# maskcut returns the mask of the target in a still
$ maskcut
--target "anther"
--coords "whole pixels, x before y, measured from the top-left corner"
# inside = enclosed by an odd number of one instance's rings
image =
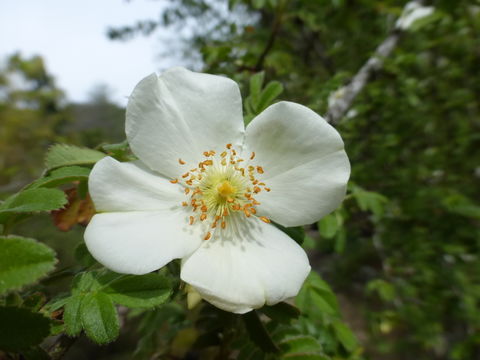
[[[189,172],[188,172],[184,174],[183,173],[182,178],[185,178],[189,176]]]
[[[272,191],[271,190],[270,188],[266,187],[264,187],[264,190],[268,192]]]
[[[200,217],[200,220],[203,221],[207,218],[207,214],[206,213],[202,213]]]
[[[229,197],[225,200],[229,203],[233,203],[234,201],[234,199]]]
[[[226,225],[226,223],[227,222],[223,221],[221,223],[221,228],[224,229],[225,229]]]
[[[261,166],[257,166],[257,171],[259,174],[263,174],[264,172],[263,168]]]
[[[224,151],[221,153],[221,156],[222,158],[226,157],[227,153],[228,152]]]
[[[174,179],[169,181],[172,183],[173,184],[178,183],[178,179]]]
[[[230,143],[226,145],[226,147],[227,149],[231,149],[232,148],[232,144]]]
[[[253,160],[255,156],[255,152],[252,152],[250,158],[250,160]]]
[[[182,165],[186,164],[185,160],[184,162],[180,157],[178,160],[178,162]]]
[[[184,201],[182,202],[182,206],[186,207],[187,205],[188,207],[188,203]]]
[[[261,219],[261,220],[266,223],[270,223],[271,222],[270,219],[269,219],[266,217],[263,216],[259,218]]]
[[[203,212],[207,212],[207,210],[208,210],[206,205],[204,205],[201,207],[201,211]]]
[[[194,221],[194,217],[193,216],[189,216],[191,217],[188,219],[190,219],[189,224],[192,225],[193,225]]]
[[[186,195],[189,194],[190,190],[190,188],[185,188],[185,193]]]
[[[210,152],[209,151],[205,151],[204,153],[203,151],[203,155],[207,157],[211,156],[210,155]]]
[[[206,237],[205,235],[204,240],[209,240],[211,236],[211,233],[209,232],[207,232]]]

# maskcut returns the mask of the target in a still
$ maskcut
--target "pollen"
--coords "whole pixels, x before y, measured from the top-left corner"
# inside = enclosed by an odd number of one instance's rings
[[[189,225],[200,226],[204,229],[210,229],[203,236],[204,240],[210,240],[216,231],[229,231],[230,227],[235,230],[236,226],[228,225],[239,221],[252,221],[249,219],[257,217],[257,207],[261,203],[254,198],[263,191],[270,192],[265,183],[256,178],[257,174],[264,174],[263,167],[251,161],[255,159],[255,152],[251,153],[246,160],[240,157],[241,153],[230,143],[217,153],[213,150],[206,150],[199,154],[204,156],[203,160],[187,172],[170,181],[170,183],[183,185],[185,195],[187,199],[181,203],[187,212],[192,211],[188,218]],[[257,218],[266,223],[270,223],[269,219],[263,216]],[[178,157],[179,164],[186,165],[185,161]],[[199,224],[206,223],[208,227]]]

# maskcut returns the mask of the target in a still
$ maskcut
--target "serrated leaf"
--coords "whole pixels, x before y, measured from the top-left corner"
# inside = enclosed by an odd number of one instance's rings
[[[33,188],[44,187],[57,187],[57,186],[75,181],[85,181],[87,180],[91,170],[89,168],[78,166],[66,166],[51,171],[48,175],[37,180],[28,186],[29,189]]]
[[[283,91],[283,86],[280,82],[276,81],[271,81],[273,82],[269,82],[259,97],[258,103],[256,109],[257,113],[259,113],[269,106]]]
[[[112,301],[108,295],[101,293],[87,294],[82,301],[80,307],[81,323],[88,337],[95,342],[99,344],[106,344],[116,339],[119,334],[119,322],[116,310]]]
[[[312,271],[307,278],[302,288],[296,298],[295,302],[302,312],[304,314],[313,318],[317,317],[321,317],[325,314],[336,316],[339,312],[338,304],[335,295],[325,281],[323,281],[319,275]]]
[[[0,294],[13,289],[17,289],[23,286],[34,282],[45,275],[54,268],[56,262],[55,253],[51,248],[32,239],[15,236],[0,237]]]
[[[0,307],[0,349],[8,351],[18,351],[23,349],[27,349],[40,343],[50,334],[50,320],[41,314],[33,312],[25,308],[11,307]]]
[[[82,331],[81,314],[80,310],[83,297],[79,295],[75,295],[67,299],[68,300],[65,305],[63,318],[65,325],[66,333],[71,336],[76,336]]]
[[[122,305],[135,308],[136,307],[147,308],[157,306],[166,302],[169,298],[172,292],[172,290],[168,279],[158,274],[132,275],[121,278],[112,282],[101,291],[107,293],[114,302]]]
[[[8,215],[15,213],[27,213],[41,211],[50,211],[58,209],[65,205],[67,201],[65,194],[61,191],[56,189],[37,188],[35,189],[27,189],[13,195],[5,200],[5,201],[0,207],[0,222],[7,218]]]
[[[350,329],[342,322],[339,320],[334,320],[332,324],[335,333],[337,337],[340,342],[345,348],[347,350],[351,352],[352,351],[357,347],[357,341],[354,335]]]
[[[98,272],[93,271],[91,272],[82,272],[77,274],[73,280],[72,287],[72,294],[77,295],[85,295],[86,293],[94,291],[102,287],[97,278]]]
[[[49,149],[46,155],[45,164],[48,170],[65,166],[78,165],[89,165],[95,163],[107,155],[103,153],[92,149],[77,147],[77,146],[62,144],[56,144]]]

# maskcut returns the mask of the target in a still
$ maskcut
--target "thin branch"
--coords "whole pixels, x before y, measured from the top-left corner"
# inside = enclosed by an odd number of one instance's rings
[[[390,34],[376,49],[374,53],[361,68],[353,78],[349,84],[337,90],[335,94],[333,103],[329,105],[327,112],[325,116],[326,120],[332,124],[338,123],[351,107],[358,94],[362,91],[374,72],[382,68],[385,59],[390,55],[397,45],[400,38],[407,28],[398,25],[398,21],[397,24]],[[403,10],[405,15],[408,11],[408,7],[422,6],[423,0],[415,0],[408,3]]]
[[[48,351],[48,353],[51,359],[54,360],[62,359],[63,357],[70,348],[78,338],[76,337],[69,337],[69,336],[65,334],[60,334],[54,342],[50,347]]]

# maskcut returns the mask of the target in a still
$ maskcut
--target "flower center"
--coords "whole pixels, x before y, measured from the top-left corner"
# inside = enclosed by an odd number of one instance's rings
[[[229,197],[229,195],[231,195],[236,192],[236,188],[232,186],[230,182],[228,180],[224,180],[222,183],[217,186],[217,190],[219,195],[226,199],[230,198]]]
[[[247,218],[257,215],[256,206],[261,204],[253,197],[262,191],[271,191],[265,184],[255,177],[264,173],[263,167],[250,165],[243,167],[244,159],[238,157],[236,151],[231,144],[227,144],[226,149],[218,157],[213,150],[202,152],[206,159],[200,162],[197,167],[191,169],[178,178],[171,180],[172,183],[183,183],[184,191],[187,198],[181,205],[191,208],[192,214],[189,218],[189,224],[192,225],[198,221],[207,222],[209,230],[203,239],[209,240],[213,231],[225,229],[230,222],[238,215]],[[265,217],[259,217],[263,222],[270,223],[269,219]],[[185,161],[178,159],[180,165],[186,165]],[[250,161],[254,159],[255,153],[253,152],[250,157]]]

